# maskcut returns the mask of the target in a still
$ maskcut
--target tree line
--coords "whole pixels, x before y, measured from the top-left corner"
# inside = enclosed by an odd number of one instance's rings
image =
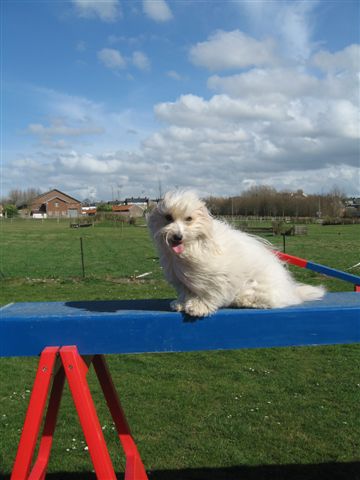
[[[238,216],[277,217],[315,217],[322,218],[329,217],[333,218],[347,216],[352,216],[347,213],[345,206],[346,196],[336,187],[327,193],[306,195],[302,190],[292,191],[278,191],[272,187],[263,185],[261,186],[254,186],[236,196],[220,197],[211,196],[205,199],[207,205],[212,214],[218,216],[225,216],[229,215]],[[40,190],[35,188],[29,188],[25,190],[16,189],[11,190],[6,197],[1,200],[2,206],[15,210],[22,207],[31,205],[32,200],[37,196],[41,194]],[[100,211],[103,204],[99,206]],[[13,214],[17,214],[14,210]]]
[[[25,207],[23,206],[28,206],[32,203],[33,199],[41,194],[40,190],[36,188],[29,188],[24,190],[20,189],[14,189],[10,190],[6,196],[1,199],[1,203],[4,205],[12,205],[18,208]]]
[[[254,186],[239,195],[231,197],[208,197],[206,200],[207,205],[213,215],[255,216],[260,217],[316,217],[320,218],[329,217],[339,217],[345,215],[345,195],[335,188],[328,193],[322,194],[312,194],[306,195],[302,190],[292,191],[279,191],[269,186]]]

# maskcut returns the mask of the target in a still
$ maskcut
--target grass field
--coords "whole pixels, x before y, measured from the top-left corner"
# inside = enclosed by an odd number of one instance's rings
[[[173,354],[109,356],[108,362],[134,435],[150,478],[157,480],[216,480],[221,479],[360,480],[360,345],[303,348],[290,348]],[[0,269],[1,273],[1,304],[20,301],[169,298],[175,293],[163,280],[156,255],[144,227],[116,226],[110,223],[84,229],[70,229],[68,222],[1,221]],[[9,477],[34,376],[37,358],[12,358],[0,360],[0,478]],[[310,224],[308,236],[287,237],[286,252],[344,270],[359,262],[359,225],[321,227]],[[66,389],[60,413],[49,470],[49,479],[93,479],[92,468],[68,389]],[[112,458],[121,479],[123,469],[123,459],[94,374],[90,372],[90,382]],[[310,283],[324,283],[331,291],[350,290],[351,285],[294,268],[297,278]],[[85,274],[83,279],[80,252],[80,235],[83,239]],[[281,248],[282,238],[268,238]],[[147,277],[135,277],[151,272]]]

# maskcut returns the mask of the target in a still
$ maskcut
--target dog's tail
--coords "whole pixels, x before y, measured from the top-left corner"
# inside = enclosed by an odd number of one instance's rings
[[[319,300],[325,295],[326,291],[325,287],[321,286],[313,286],[300,283],[296,285],[296,292],[302,301],[312,301]]]

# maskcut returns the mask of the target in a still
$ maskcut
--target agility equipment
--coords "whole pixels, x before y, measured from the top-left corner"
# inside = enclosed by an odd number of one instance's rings
[[[101,301],[69,302],[40,302],[9,304],[0,309],[0,357],[41,355],[20,439],[12,473],[11,480],[43,480],[46,474],[64,383],[68,381],[71,393],[80,421],[97,478],[103,480],[112,480],[116,477],[86,377],[89,367],[93,365],[115,425],[126,458],[125,480],[148,480],[147,474],[127,421],[105,360],[105,354],[126,354],[252,348],[360,343],[360,277],[333,269],[285,254],[277,252],[281,260],[353,283],[355,292],[329,293],[321,300],[281,309],[261,310],[253,309],[223,309],[211,316],[203,318],[194,318],[169,310],[169,300]],[[48,404],[37,456],[33,463],[33,458],[48,397]]]

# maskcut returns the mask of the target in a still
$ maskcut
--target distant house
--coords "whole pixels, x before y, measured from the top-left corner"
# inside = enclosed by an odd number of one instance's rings
[[[128,204],[124,205],[113,205],[112,208],[112,212],[118,214],[135,218],[138,218],[144,216],[145,208],[145,206],[138,205],[134,204]]]
[[[129,214],[131,205],[125,204],[127,205],[112,205],[112,211],[113,213],[124,214]]]
[[[126,198],[124,202],[126,206],[127,205],[141,205],[146,207],[148,205],[149,201],[149,199],[145,197],[141,198],[142,197],[132,197],[130,198]]]
[[[97,211],[97,210],[96,206],[89,205],[91,206],[82,206],[82,208],[81,212],[83,216],[92,216],[96,215]]]
[[[345,207],[344,211],[344,215],[348,217],[360,217],[360,198],[358,197],[353,197],[346,199],[344,203]]]
[[[34,217],[76,217],[81,215],[81,202],[78,200],[56,189],[50,191],[40,195],[33,199],[31,206],[31,210],[30,214]]]

